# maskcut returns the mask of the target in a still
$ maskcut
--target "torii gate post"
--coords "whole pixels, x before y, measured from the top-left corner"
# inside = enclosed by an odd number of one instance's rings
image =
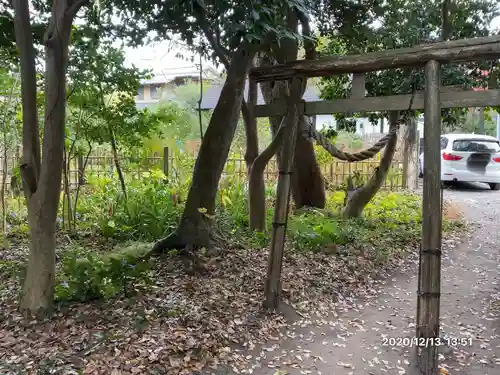
[[[500,35],[493,36],[434,43],[412,47],[357,55],[338,56],[317,60],[300,60],[277,65],[251,69],[250,78],[257,82],[337,75],[344,74],[356,74],[395,68],[419,68],[425,64],[426,85],[424,93],[418,92],[411,95],[396,95],[381,97],[367,97],[308,102],[301,106],[296,105],[299,98],[288,98],[288,103],[278,102],[268,105],[256,105],[254,113],[256,117],[289,116],[291,109],[305,115],[313,115],[352,112],[406,111],[411,102],[413,109],[425,109],[424,155],[425,159],[423,203],[422,238],[419,267],[419,294],[417,300],[417,348],[416,352],[417,365],[413,369],[424,375],[434,375],[438,368],[438,354],[436,344],[439,337],[441,242],[442,219],[441,215],[440,148],[440,108],[495,107],[500,105],[500,89],[492,89],[481,91],[457,90],[452,87],[445,87],[441,91],[440,64],[459,63],[474,61],[496,60],[500,58]],[[289,195],[279,195],[281,191],[289,192],[289,171],[287,167],[279,177],[273,233],[266,291],[266,305],[272,307],[278,304],[285,226],[281,219],[286,218]],[[291,143],[286,141],[283,150],[289,150]],[[289,118],[288,122],[296,128],[297,123]]]
[[[264,307],[271,310],[279,308],[279,298],[281,290],[281,275],[286,233],[290,199],[290,188],[297,132],[299,112],[298,107],[300,103],[302,92],[301,88],[303,79],[300,77],[294,77],[288,81],[288,96],[286,102],[286,109],[285,120],[286,132],[281,150],[277,157],[280,157],[278,182],[277,186],[274,216],[267,275],[265,287],[265,296]]]
[[[432,60],[425,64],[424,123],[424,158],[425,162],[423,188],[422,213],[422,239],[420,252],[416,325],[417,348],[416,346],[417,368],[425,375],[435,375],[438,370],[438,346],[435,345],[440,331],[439,321],[440,311],[441,257],[442,204],[441,197],[441,164],[440,151],[441,117],[440,91],[441,87],[440,68],[440,62]]]

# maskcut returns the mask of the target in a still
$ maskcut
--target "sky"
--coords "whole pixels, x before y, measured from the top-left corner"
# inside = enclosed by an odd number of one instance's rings
[[[177,58],[176,53],[181,53],[188,57],[194,56],[193,54],[174,45],[169,41],[164,41],[164,42],[152,44],[135,49],[129,48],[126,49],[127,64],[133,64],[137,67],[143,69],[152,69],[155,74],[160,74],[162,70],[185,67],[192,67],[194,63]],[[492,29],[500,29],[500,17],[497,17],[492,23]],[[209,63],[211,62],[203,61],[203,65],[206,66],[213,65]],[[198,62],[199,58],[195,56],[195,61]]]
[[[186,58],[194,57],[192,53],[184,49],[175,46],[169,41],[164,41],[162,42],[152,44],[135,49],[130,48],[126,48],[126,60],[128,64],[132,64],[141,69],[152,69],[155,74],[160,74],[164,70],[185,67],[192,67],[194,64],[199,62],[199,57],[195,55],[195,62],[187,61],[177,57],[176,54],[180,53]],[[202,62],[204,66],[213,66],[210,62],[203,60]]]

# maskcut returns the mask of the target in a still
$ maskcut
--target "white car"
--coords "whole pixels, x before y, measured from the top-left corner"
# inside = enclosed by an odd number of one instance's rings
[[[497,139],[491,136],[472,134],[446,134],[441,136],[441,180],[447,182],[480,182],[489,184],[491,190],[500,190],[500,145]],[[422,152],[419,158],[419,168],[420,176],[423,177],[424,167],[424,156]]]

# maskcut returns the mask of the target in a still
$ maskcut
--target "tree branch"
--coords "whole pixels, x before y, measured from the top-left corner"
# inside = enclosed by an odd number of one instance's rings
[[[367,182],[360,189],[356,190],[351,198],[347,200],[347,204],[343,213],[343,217],[347,219],[350,218],[360,217],[364,209],[374,196],[380,189],[384,181],[391,166],[397,143],[397,133],[393,133],[385,147],[384,153],[380,161],[379,167],[376,168],[375,172]],[[390,111],[389,116],[390,128],[392,129],[397,126],[397,123],[399,119],[399,111]]]
[[[206,17],[206,13],[203,7],[197,5],[195,8],[196,17],[205,36],[216,55],[222,63],[226,69],[228,69],[230,62],[224,50],[221,46],[217,41],[216,38],[211,30]]]
[[[313,38],[309,20],[307,15],[297,10],[297,16],[301,24],[302,28],[302,32],[304,39],[305,58],[308,60],[315,60],[317,56],[316,47]]]
[[[444,42],[450,38],[452,31],[452,27],[450,18],[451,18],[450,12],[451,4],[451,0],[444,0],[441,7],[442,22],[441,29],[441,38]]]
[[[68,5],[69,7],[66,13],[66,17],[68,21],[69,20],[73,21],[74,18],[80,9],[84,6],[88,5],[91,2],[88,0],[75,0],[73,1],[68,1]]]
[[[251,180],[255,178],[259,174],[264,172],[266,166],[271,159],[278,151],[283,142],[283,138],[285,134],[285,130],[286,126],[283,118],[279,127],[274,137],[271,142],[257,157],[254,161],[251,168],[249,177]]]
[[[15,13],[14,20],[16,43],[18,47],[20,56],[21,84],[22,109],[23,121],[22,135],[23,151],[23,159],[21,170],[29,170],[30,177],[26,180],[23,176],[25,183],[25,193],[29,199],[36,190],[41,166],[39,123],[37,111],[37,87],[35,63],[35,51],[31,29],[29,6],[28,0],[13,0],[13,4]]]
[[[65,27],[71,27],[73,21],[75,17],[78,12],[83,6],[88,4],[90,0],[67,0],[65,4],[58,4],[54,3],[53,8],[52,15],[49,22],[48,26],[44,35],[43,41],[45,45],[52,43],[54,36],[56,33],[58,28]],[[65,9],[56,10],[59,6]]]
[[[248,94],[248,104],[243,99],[242,106],[242,112],[244,120],[244,124],[246,137],[246,145],[245,160],[249,170],[255,159],[258,155],[258,143],[257,120],[254,115],[254,109],[257,103],[257,91],[258,87],[256,82],[252,81],[249,81]],[[252,63],[252,67],[255,66],[255,58]]]

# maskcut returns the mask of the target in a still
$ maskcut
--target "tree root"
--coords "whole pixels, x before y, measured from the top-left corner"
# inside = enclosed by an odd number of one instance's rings
[[[182,250],[186,248],[187,244],[183,243],[178,235],[176,231],[166,237],[161,239],[155,243],[151,251],[154,254],[160,254],[168,250]]]
[[[149,256],[162,254],[169,250],[178,250],[184,253],[193,253],[203,248],[204,248],[210,253],[219,252],[220,247],[221,248],[227,247],[228,241],[214,224],[208,226],[208,223],[204,223],[204,228],[200,230],[186,222],[181,222],[178,228],[172,233],[166,237],[156,242],[151,250],[148,254]]]

